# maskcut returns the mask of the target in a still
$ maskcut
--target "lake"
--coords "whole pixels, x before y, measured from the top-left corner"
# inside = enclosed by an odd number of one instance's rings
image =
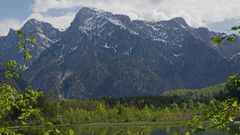
[[[185,133],[184,127],[180,126],[175,126],[177,127],[171,126],[142,126],[138,127],[134,126],[130,126],[126,127],[75,127],[74,130],[77,135],[184,135]],[[214,129],[210,129],[205,132],[201,133],[198,134],[201,135],[234,135],[234,133],[227,133],[229,132]]]
[[[97,124],[95,125],[79,125],[71,126],[71,127],[74,131],[75,135],[184,135],[185,131],[185,127],[182,125],[149,125],[145,126],[135,125],[126,125],[128,124],[122,125],[103,125]],[[234,135],[234,133],[231,133],[226,131],[213,129],[210,129],[206,131],[198,134],[196,135]],[[33,130],[29,129],[28,131],[23,134],[35,135],[34,134],[38,135],[37,130]],[[67,129],[66,130],[69,128],[62,128],[63,130]]]

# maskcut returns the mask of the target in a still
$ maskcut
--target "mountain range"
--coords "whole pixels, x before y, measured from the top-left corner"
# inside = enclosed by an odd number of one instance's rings
[[[225,43],[221,46],[217,46],[210,41],[212,36],[223,36],[225,33],[218,33],[210,31],[206,28],[194,28],[188,25],[184,19],[180,17],[174,18],[170,20],[153,22],[140,20],[132,20],[127,16],[113,13],[93,8],[83,7],[76,15],[69,27],[63,31],[54,28],[51,24],[33,19],[26,22],[22,29],[29,37],[37,37],[37,43],[31,45],[33,58],[28,64],[28,68],[24,73],[24,79],[28,81],[34,88],[42,90],[46,92],[53,91],[60,97],[75,99],[92,98],[137,96],[158,95],[164,91],[171,89],[191,88],[199,88],[221,83],[229,76],[239,72],[240,50],[239,40],[231,44]],[[13,58],[19,61],[20,59],[16,49],[16,45],[18,41],[17,35],[15,31],[11,29],[7,36],[0,37],[0,63]]]

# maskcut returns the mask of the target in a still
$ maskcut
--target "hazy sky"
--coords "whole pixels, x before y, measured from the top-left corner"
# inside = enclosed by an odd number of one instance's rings
[[[233,25],[240,25],[240,0],[0,0],[0,35],[6,35],[10,27],[16,29],[21,27],[27,19],[34,18],[52,23],[55,27],[60,28],[65,28],[69,26],[77,11],[83,6],[93,7],[117,13],[129,15],[133,19],[152,20],[157,21],[170,19],[174,17],[183,17],[191,26],[196,27],[207,27],[210,29],[215,31],[228,32],[228,29]]]

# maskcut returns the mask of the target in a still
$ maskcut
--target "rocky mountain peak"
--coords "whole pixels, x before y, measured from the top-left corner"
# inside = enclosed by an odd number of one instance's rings
[[[110,25],[114,27],[118,27],[122,29],[127,30],[132,33],[135,33],[127,26],[129,25],[125,24],[130,22],[130,18],[126,16],[122,15],[114,15],[113,13],[102,10],[94,9],[96,8],[90,8],[84,7],[80,9],[80,10],[76,15],[69,29],[70,30],[79,30],[83,32],[84,33],[88,34],[92,32],[98,33],[98,34],[102,32],[105,28],[106,25]]]
[[[15,30],[11,28],[10,29],[7,36],[11,35],[16,34]]]
[[[34,37],[38,40],[37,41],[36,43],[31,45],[32,49],[31,54],[33,55],[33,59],[28,63],[31,63],[37,59],[41,54],[42,52],[48,48],[54,43],[61,37],[61,32],[57,29],[53,27],[50,23],[45,22],[34,19],[31,19],[27,21],[21,29],[28,37]],[[0,42],[0,54],[1,60],[0,58],[0,63],[4,63],[6,60],[11,59],[16,59],[17,61],[21,61],[21,58],[19,58],[19,53],[17,54],[15,53],[19,51],[16,48],[16,46],[19,40],[17,36],[16,31],[12,29],[11,28],[7,36],[1,38],[3,39]],[[27,64],[30,65],[32,64]]]
[[[51,24],[39,21],[40,20],[33,19],[31,19],[27,21],[22,28],[24,31],[35,30],[36,30],[42,33],[44,28],[44,27],[48,26],[46,27],[51,27]]]
[[[45,36],[46,38],[53,39],[58,36],[59,36],[60,31],[56,28],[53,27],[50,23],[41,21],[35,19],[31,19],[27,21],[22,28],[23,32],[30,36],[32,36],[39,35],[43,37]]]
[[[98,19],[103,19],[109,17],[113,17],[114,15],[112,13],[101,10],[100,10],[93,8],[83,7],[83,9],[82,7],[76,15],[72,23],[71,24],[72,28],[73,27],[76,25],[85,25],[91,21],[94,21],[95,18],[95,20]]]
[[[188,26],[189,28],[189,26],[185,20],[184,18],[180,17],[176,17],[172,19],[169,21],[174,21],[179,24],[184,26]]]
[[[120,14],[116,14],[117,18],[118,18],[124,23],[130,23],[131,21],[130,17],[125,15]]]

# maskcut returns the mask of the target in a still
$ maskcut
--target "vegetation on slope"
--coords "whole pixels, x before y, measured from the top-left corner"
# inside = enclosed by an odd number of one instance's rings
[[[224,84],[214,86],[197,90],[179,90],[167,92],[159,96],[137,97],[133,97],[106,99],[72,100],[61,100],[49,102],[43,102],[41,107],[45,109],[44,110],[45,117],[52,121],[56,124],[75,124],[98,123],[117,123],[138,122],[142,121],[147,122],[165,122],[169,121],[178,122],[183,122],[189,120],[193,118],[195,114],[199,114],[203,109],[208,107],[208,103],[213,99],[220,100],[225,92],[224,88]]]

